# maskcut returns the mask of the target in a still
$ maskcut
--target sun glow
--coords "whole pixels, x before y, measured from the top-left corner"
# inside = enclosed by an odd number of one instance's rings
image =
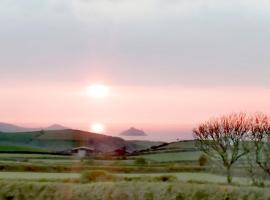
[[[87,94],[88,96],[97,98],[106,97],[109,95],[109,90],[108,86],[100,84],[95,84],[97,85],[92,85],[87,88]]]
[[[106,129],[105,125],[101,123],[93,123],[90,128],[90,131],[96,133],[104,133]]]

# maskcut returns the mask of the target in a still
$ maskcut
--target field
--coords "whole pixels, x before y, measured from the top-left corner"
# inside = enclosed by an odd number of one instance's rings
[[[135,155],[123,157],[92,158],[86,158],[82,159],[75,156],[42,154],[16,153],[4,153],[0,154],[0,199],[35,199],[40,200],[47,199],[68,200],[85,199],[120,200],[124,199],[139,200],[156,200],[171,199],[180,200],[191,199],[197,200],[202,199],[251,200],[255,199],[270,200],[270,194],[269,190],[270,182],[266,179],[264,188],[252,186],[251,181],[240,164],[236,170],[239,170],[234,177],[232,185],[228,185],[224,173],[224,169],[219,166],[214,166],[209,162],[202,166],[197,162],[202,153],[195,146],[193,141],[185,141],[183,142],[177,142],[166,145],[158,145],[140,152]]]
[[[226,183],[226,179],[224,176],[211,174],[207,173],[196,173],[181,172],[177,173],[146,173],[148,174],[142,173],[131,173],[127,174],[119,173],[114,175],[126,177],[147,177],[172,176],[176,177],[178,181],[199,182],[217,183],[221,183],[225,184]],[[33,181],[38,180],[42,180],[53,181],[57,180],[61,181],[67,179],[76,179],[80,178],[80,173],[56,173],[36,172],[0,172],[0,180],[31,180]],[[235,183],[239,184],[246,185],[250,182],[248,179],[244,177],[240,178],[239,177],[235,179]]]
[[[202,153],[198,151],[194,152],[172,152],[162,153],[148,154],[140,156],[148,160],[160,162],[170,162],[187,161],[194,161],[198,160],[199,157]]]
[[[76,173],[55,173],[37,172],[0,172],[0,179],[3,180],[40,180],[44,179],[49,180],[59,180],[68,179],[79,178],[80,176],[80,174]]]

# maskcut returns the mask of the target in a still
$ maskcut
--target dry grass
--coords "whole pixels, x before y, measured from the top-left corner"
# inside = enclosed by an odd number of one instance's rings
[[[145,182],[141,181],[127,182],[123,181],[117,182],[101,182],[86,184],[53,183],[24,182],[11,181],[0,181],[0,199],[15,199],[26,200],[30,199],[43,200],[47,199],[54,200],[89,200],[87,199],[96,200],[139,200],[165,200],[169,199],[184,200],[217,200],[221,199],[232,200],[268,200],[270,197],[270,192],[269,188],[241,187],[221,185],[207,184],[182,183],[176,182]]]

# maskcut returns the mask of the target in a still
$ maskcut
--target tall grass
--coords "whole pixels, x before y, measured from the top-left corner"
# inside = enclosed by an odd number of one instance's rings
[[[18,181],[0,181],[0,199],[12,199],[29,200],[27,199],[43,200],[47,199],[54,200],[113,200],[165,200],[169,199],[174,200],[268,200],[270,197],[270,192],[269,188],[241,187],[223,185],[205,184],[170,182],[145,182],[141,181],[127,182],[123,181],[117,182],[98,182],[87,184],[55,183],[22,182]]]

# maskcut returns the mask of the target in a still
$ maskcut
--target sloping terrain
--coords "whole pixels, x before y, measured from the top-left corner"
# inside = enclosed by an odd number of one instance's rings
[[[63,126],[58,124],[54,124],[50,126],[41,128],[42,127],[36,128],[27,128],[11,124],[7,123],[0,122],[0,132],[9,133],[22,132],[26,132],[39,131],[43,129],[44,130],[62,130],[67,129],[67,128]]]
[[[198,148],[196,147],[195,140],[184,140],[182,141],[172,142],[165,145],[157,146],[157,148],[155,147],[150,148],[156,151],[168,152],[175,151],[198,151]]]
[[[197,162],[197,161],[199,157],[202,153],[196,146],[195,144],[195,140],[183,140],[185,141],[180,141],[168,143],[164,143],[160,145],[153,146],[147,149],[141,150],[134,155],[138,156],[143,157],[149,160],[160,162],[189,162],[193,161]]]
[[[196,147],[195,140],[182,140],[184,141],[180,141],[168,143],[159,144],[161,145],[152,146],[148,149],[144,150],[142,150],[142,152],[153,153],[158,153],[175,152],[185,152],[194,151],[198,151],[200,150]]]
[[[126,141],[122,138],[110,136],[83,131],[70,129],[64,130],[55,130],[27,132],[13,133],[0,133],[0,151],[4,151],[6,147],[9,151],[20,149],[35,149],[38,151],[56,152],[67,151],[75,147],[82,146],[89,146],[93,147],[97,150],[103,152],[109,152],[122,147],[126,146],[129,151],[133,151],[145,149],[157,144],[154,142],[150,142]]]
[[[128,146],[132,147],[138,151],[148,149],[154,146],[158,146],[166,143],[163,142],[155,141],[134,140],[127,140]]]
[[[37,128],[27,128],[11,124],[7,123],[4,123],[0,122],[0,132],[23,132],[32,131],[36,131],[40,129]]]

